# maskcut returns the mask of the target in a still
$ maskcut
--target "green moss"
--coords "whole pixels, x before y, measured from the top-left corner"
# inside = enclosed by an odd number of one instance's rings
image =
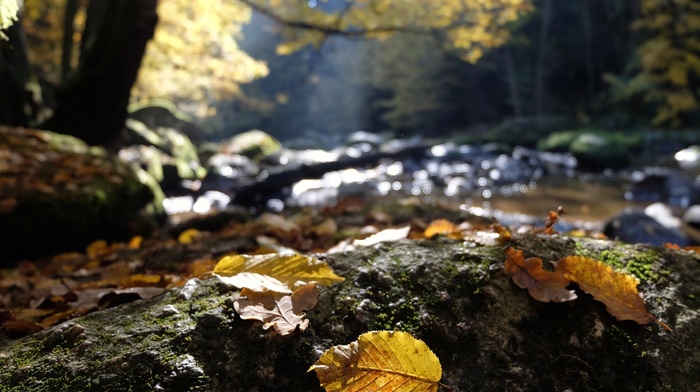
[[[648,249],[641,252],[631,249],[626,249],[624,252],[615,248],[605,249],[599,252],[585,250],[584,246],[577,242],[575,246],[576,255],[595,259],[607,264],[620,271],[634,276],[641,281],[649,283],[658,282],[661,278],[670,274],[668,269],[662,270],[658,270],[656,266],[660,257],[659,250],[655,249]]]

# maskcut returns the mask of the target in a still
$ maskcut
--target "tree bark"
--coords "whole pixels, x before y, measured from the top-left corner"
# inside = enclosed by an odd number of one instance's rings
[[[535,92],[534,96],[535,100],[535,115],[539,118],[544,114],[545,86],[544,87],[545,71],[545,62],[547,54],[547,44],[549,33],[549,27],[551,23],[551,16],[552,0],[544,0],[542,7],[540,34],[535,77]]]
[[[81,61],[75,75],[57,91],[57,105],[54,116],[42,124],[42,128],[78,137],[92,145],[108,145],[116,139],[123,127],[127,114],[127,108],[131,89],[136,80],[137,74],[148,42],[153,36],[158,17],[156,12],[157,0],[107,1],[99,21],[90,21],[90,26],[98,26],[97,32],[83,48],[85,52],[81,53]],[[99,17],[96,13],[90,17]]]
[[[7,42],[0,42],[0,124],[19,126],[25,126],[29,124],[32,105],[30,105],[30,96],[26,88],[31,72],[27,56],[26,36],[21,21],[23,12],[19,12],[17,21],[7,29],[6,33],[9,39]]]

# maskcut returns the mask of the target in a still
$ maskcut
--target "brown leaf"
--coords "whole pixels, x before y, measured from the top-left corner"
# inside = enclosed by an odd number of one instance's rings
[[[287,335],[291,333],[298,327],[302,331],[306,329],[310,322],[301,311],[310,309],[316,306],[318,291],[315,285],[309,284],[298,289],[292,295],[273,292],[256,292],[245,288],[241,290],[241,297],[234,302],[234,307],[242,319],[254,319],[264,322],[263,329],[268,329],[273,326],[278,334]]]
[[[576,295],[573,290],[567,290],[566,287],[570,284],[569,280],[562,275],[558,273],[547,271],[542,268],[543,264],[541,258],[531,258],[525,259],[522,251],[510,247],[503,250],[506,254],[505,269],[505,273],[512,277],[513,281],[521,288],[526,288],[531,296],[536,299],[543,302],[563,302],[575,299]]]
[[[619,320],[633,320],[641,324],[646,324],[655,320],[654,316],[646,310],[644,302],[636,288],[638,281],[632,276],[614,271],[612,267],[594,259],[577,256],[567,256],[555,264],[555,270],[579,285],[581,289],[590,294],[597,300],[605,304],[609,313]]]

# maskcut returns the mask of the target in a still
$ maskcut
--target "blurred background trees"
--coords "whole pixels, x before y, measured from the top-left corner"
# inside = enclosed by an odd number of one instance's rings
[[[696,126],[700,118],[700,3],[689,0],[488,0],[413,1],[393,0],[311,0],[303,2],[280,0],[205,0],[193,2],[179,0],[104,2],[84,0],[25,0],[20,22],[6,30],[11,41],[2,44],[0,63],[0,123],[38,126],[76,135],[94,144],[107,144],[117,136],[126,115],[127,103],[166,97],[198,120],[212,139],[258,127],[282,139],[308,134],[335,140],[358,129],[376,132],[391,130],[397,135],[465,133],[487,129],[503,122],[518,121],[537,126],[562,117],[572,124],[603,129],[644,127],[683,128]]]

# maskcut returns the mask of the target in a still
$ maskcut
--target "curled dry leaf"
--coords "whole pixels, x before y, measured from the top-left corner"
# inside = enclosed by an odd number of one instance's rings
[[[287,335],[291,333],[298,327],[302,331],[308,327],[309,320],[305,318],[304,310],[309,310],[317,305],[318,289],[313,283],[298,288],[292,295],[272,292],[257,292],[244,288],[241,292],[241,297],[234,302],[234,308],[242,319],[254,319],[264,322],[263,329],[268,329],[273,326],[278,334]]]
[[[614,271],[612,267],[594,259],[577,256],[569,256],[562,259],[555,264],[555,270],[579,285],[581,289],[590,294],[597,300],[605,304],[609,313],[619,320],[633,320],[640,324],[645,324],[656,320],[652,314],[647,311],[643,300],[636,288],[638,281],[632,276]]]
[[[576,295],[573,290],[565,289],[571,283],[566,277],[559,273],[547,271],[542,268],[543,263],[540,258],[531,258],[525,259],[522,251],[510,247],[503,250],[506,254],[505,271],[519,287],[527,289],[530,295],[537,300],[544,302],[563,302],[575,299]]]
[[[374,331],[361,334],[357,341],[349,344],[330,347],[309,370],[315,371],[323,387],[329,392],[356,392],[373,391],[377,392],[438,391],[438,383],[442,376],[442,369],[438,358],[423,341],[415,338],[408,333],[395,331]]]
[[[369,246],[374,245],[381,242],[390,241],[395,241],[407,238],[408,234],[410,230],[410,226],[406,226],[401,228],[395,229],[387,229],[383,230],[364,239],[354,241],[352,245],[359,246]]]
[[[225,256],[217,264],[214,269],[214,273],[220,276],[224,282],[240,288],[247,288],[257,291],[274,291],[291,293],[296,287],[308,283],[314,283],[325,285],[345,280],[344,278],[337,276],[326,263],[313,258],[297,254],[293,255],[266,254],[262,255],[243,255]]]

